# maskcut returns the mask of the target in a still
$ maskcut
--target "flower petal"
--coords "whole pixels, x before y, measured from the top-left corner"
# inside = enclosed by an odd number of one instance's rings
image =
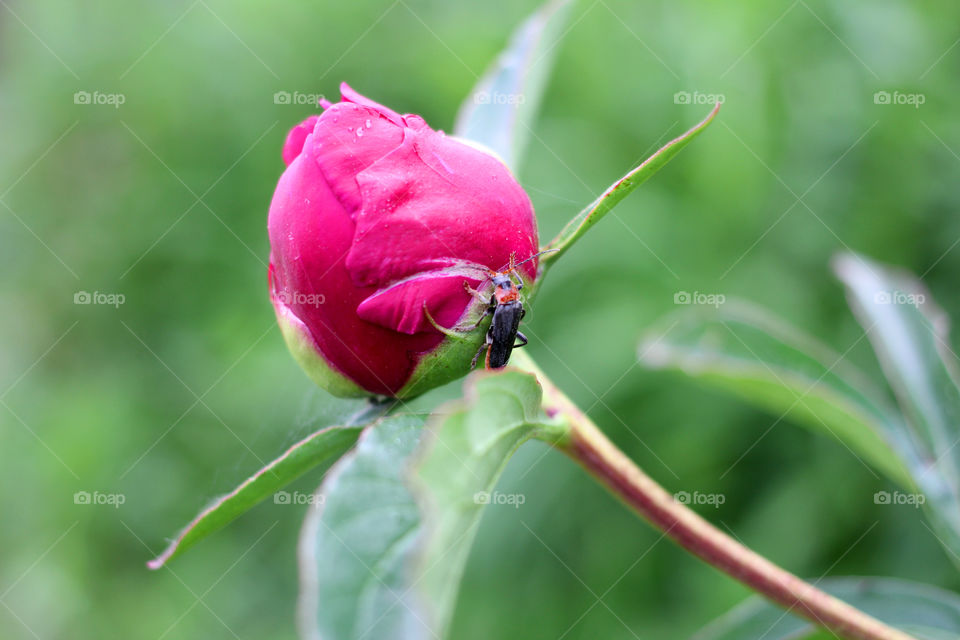
[[[307,144],[307,153],[317,162],[330,186],[352,218],[361,205],[361,198],[356,179],[357,175],[397,147],[403,141],[403,130],[371,108],[347,102],[342,102],[330,106],[320,117],[315,133]]]
[[[282,152],[282,157],[285,164],[288,165],[301,153],[307,137],[312,133],[319,118],[319,115],[312,115],[289,131]]]
[[[340,86],[341,95],[344,102],[348,102],[365,107],[374,111],[396,125],[403,126],[403,119],[399,114],[385,106],[378,103],[360,94],[352,89],[346,82],[342,82]]]
[[[328,185],[316,163],[301,154],[284,172],[271,203],[268,224],[271,248],[271,298],[283,314],[290,313],[307,326],[320,356],[332,367],[368,391],[389,395],[403,387],[415,365],[417,353],[428,351],[441,342],[444,336],[438,332],[408,336],[359,319],[355,310],[362,301],[376,292],[374,287],[356,288],[345,266],[345,255],[354,234],[354,224]]]
[[[399,147],[357,175],[363,205],[356,216],[356,234],[346,264],[357,286],[385,285],[416,274],[464,262],[476,263],[495,270],[506,267],[513,252],[520,261],[537,252],[536,224],[530,200],[505,166],[495,158],[428,128],[416,130],[407,128]],[[535,277],[535,260],[521,267],[531,278]]]
[[[465,290],[464,283],[474,289],[484,277],[482,270],[474,269],[469,275],[460,270],[441,270],[423,273],[390,286],[365,299],[356,309],[360,318],[409,335],[424,332],[434,332],[435,328],[424,313],[425,306],[437,324],[447,328],[454,327],[471,301],[471,295]]]

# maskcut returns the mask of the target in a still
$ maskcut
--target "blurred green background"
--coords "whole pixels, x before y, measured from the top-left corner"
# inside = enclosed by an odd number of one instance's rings
[[[305,507],[265,503],[157,574],[143,565],[199,509],[311,429],[310,384],[286,352],[266,296],[266,218],[286,130],[316,109],[309,104],[275,104],[275,91],[335,97],[340,80],[399,111],[420,113],[435,127],[450,130],[458,104],[535,2],[430,3],[422,0],[94,2],[0,0],[0,309],[0,522],[0,638],[294,638],[295,542]],[[960,589],[956,571],[913,507],[874,505],[873,492],[889,488],[838,442],[762,412],[673,375],[651,374],[634,365],[636,339],[686,291],[744,298],[774,309],[843,352],[861,336],[827,267],[832,254],[847,247],[917,272],[951,315],[960,316],[955,274],[960,270],[960,154],[960,6],[953,2],[798,1],[791,4],[581,0],[558,50],[555,69],[520,177],[536,205],[544,239],[630,167],[705,115],[704,93],[726,97],[718,122],[584,240],[553,272],[526,321],[533,356],[622,447],[670,490],[724,494],[724,505],[700,509],[709,519],[800,576],[888,574]],[[454,638],[683,638],[748,595],[745,589],[661,539],[565,459],[531,443],[512,460],[499,490],[526,494],[525,505],[488,508],[465,577],[453,629]],[[876,91],[923,95],[923,105],[875,103]],[[123,295],[123,304],[74,304],[78,292]],[[77,491],[122,497],[123,504],[74,504]],[[877,371],[866,340],[846,355],[855,364]],[[297,485],[306,492],[320,481],[315,472]],[[79,90],[90,93],[92,105],[74,102]],[[424,401],[456,394],[458,383]]]

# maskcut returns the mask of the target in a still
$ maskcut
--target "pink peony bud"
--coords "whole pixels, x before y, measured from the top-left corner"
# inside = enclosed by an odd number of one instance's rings
[[[489,271],[504,269],[514,253],[518,261],[534,255],[538,247],[536,222],[529,198],[506,167],[495,155],[430,128],[419,115],[400,115],[341,84],[342,101],[307,119],[288,133],[282,156],[288,167],[280,179],[270,207],[268,225],[271,253],[269,272],[270,294],[283,334],[293,354],[315,382],[336,395],[413,396],[465,374],[483,337],[483,328],[464,333],[444,332],[435,327],[470,329],[487,305],[464,288],[479,286],[489,300]],[[537,259],[518,266],[517,273],[528,285],[536,279]]]

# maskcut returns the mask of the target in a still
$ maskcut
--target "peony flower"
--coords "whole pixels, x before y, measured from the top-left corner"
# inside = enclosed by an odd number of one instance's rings
[[[519,262],[535,254],[538,244],[536,222],[529,198],[503,163],[493,153],[430,128],[419,115],[401,115],[342,85],[342,102],[322,102],[323,114],[309,118],[289,132],[282,154],[287,165],[270,205],[268,227],[271,251],[269,271],[270,294],[283,335],[294,356],[316,383],[339,396],[375,395],[409,397],[464,375],[484,337],[484,326],[473,328],[488,304],[466,288],[478,288],[490,300],[489,272],[503,269],[514,255]],[[536,258],[518,267],[517,275],[530,285],[537,276]]]

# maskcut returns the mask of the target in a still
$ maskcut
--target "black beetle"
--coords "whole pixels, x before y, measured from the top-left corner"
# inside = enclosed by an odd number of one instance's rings
[[[519,283],[513,277],[518,266],[548,251],[541,251],[518,263],[514,262],[515,258],[512,254],[507,270],[491,272],[489,278],[494,286],[488,308],[478,321],[477,326],[488,315],[494,315],[486,336],[486,340],[471,362],[471,369],[475,366],[480,355],[486,349],[485,367],[494,369],[501,368],[507,364],[513,349],[528,345],[528,339],[519,330],[519,325],[526,313],[519,293],[523,286],[522,279],[518,277]],[[468,290],[475,295],[479,294],[465,283]]]
[[[514,280],[513,276],[519,266],[532,259],[557,249],[539,251],[517,264],[513,254],[506,269],[498,271],[488,270],[487,280],[491,281],[494,287],[489,302],[476,290],[470,287],[469,282],[464,282],[464,288],[476,298],[486,301],[488,305],[481,317],[470,328],[444,328],[434,320],[424,303],[423,311],[430,323],[440,332],[450,336],[472,332],[487,316],[492,315],[493,319],[487,331],[485,341],[472,360],[470,367],[474,368],[481,354],[486,350],[485,367],[495,369],[501,368],[508,363],[512,350],[526,345],[529,341],[519,330],[519,325],[526,313],[519,293],[523,286],[522,278],[516,276],[519,282]]]

